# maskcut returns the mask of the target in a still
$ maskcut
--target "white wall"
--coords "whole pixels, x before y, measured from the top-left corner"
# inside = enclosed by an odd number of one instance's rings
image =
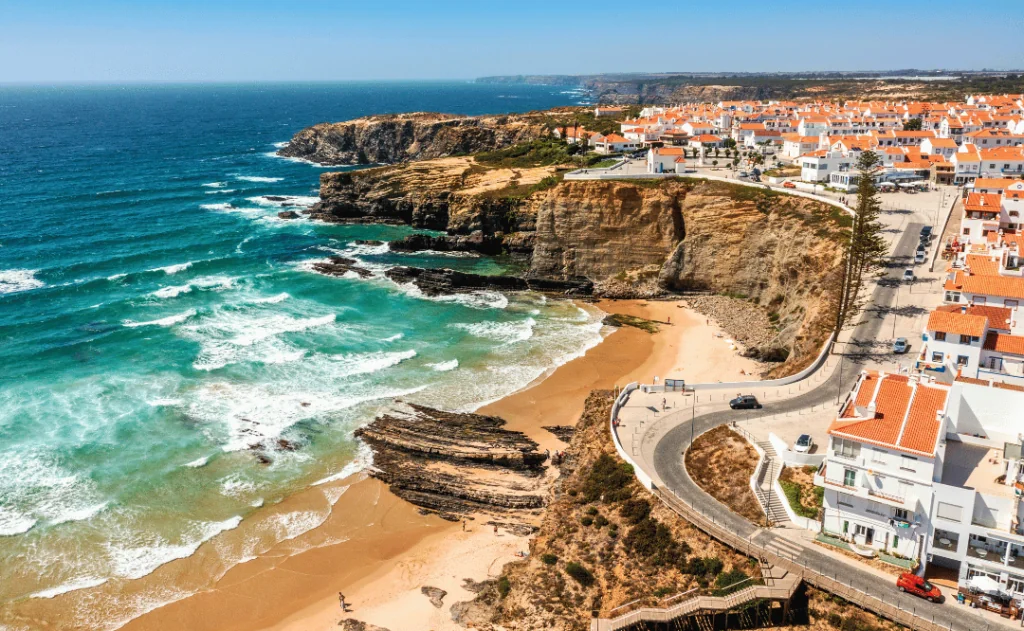
[[[1024,392],[1009,390],[959,382],[955,382],[952,386],[948,403],[948,413],[950,421],[949,431],[968,435],[981,434],[994,440],[1006,442],[1018,442],[1018,437],[1024,430]]]

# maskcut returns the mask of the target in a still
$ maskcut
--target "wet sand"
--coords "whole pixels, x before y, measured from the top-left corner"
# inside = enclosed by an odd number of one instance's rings
[[[526,539],[470,521],[467,529],[434,516],[421,515],[416,508],[392,495],[382,483],[359,475],[326,486],[327,491],[345,488],[324,525],[276,546],[255,559],[231,568],[210,588],[142,615],[123,627],[127,631],[186,629],[197,631],[235,631],[265,629],[277,631],[317,631],[335,628],[345,615],[385,627],[393,631],[458,628],[450,619],[449,605],[474,596],[462,587],[462,579],[482,580],[498,576],[504,564],[529,547]],[[632,381],[651,382],[654,376],[706,381],[742,379],[758,367],[729,348],[719,330],[701,316],[679,307],[677,302],[635,301],[600,301],[597,306],[605,311],[637,316],[663,323],[656,334],[625,326],[608,335],[602,343],[527,388],[482,408],[479,412],[504,417],[510,429],[522,431],[540,443],[541,449],[559,450],[565,445],[541,426],[576,424],[589,391],[624,385]],[[211,547],[208,543],[193,557],[168,564],[162,581],[187,573]],[[323,502],[325,487],[314,487],[286,499],[290,511],[306,502]],[[447,590],[443,607],[437,610],[419,590],[424,584]],[[341,613],[337,592],[344,592],[352,609],[348,614]],[[59,605],[60,597],[48,603]]]

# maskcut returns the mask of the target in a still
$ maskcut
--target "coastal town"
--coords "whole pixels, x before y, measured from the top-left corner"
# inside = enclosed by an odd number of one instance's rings
[[[926,581],[897,587],[954,608],[961,605],[995,614],[989,621],[1019,618],[1024,602],[1024,323],[1019,309],[1024,297],[1024,225],[1024,94],[971,96],[962,102],[727,102],[641,109],[636,117],[622,118],[620,133],[599,134],[573,129],[568,142],[589,141],[598,153],[620,152],[622,161],[602,169],[579,170],[566,178],[708,177],[833,200],[852,207],[863,177],[870,177],[881,198],[892,240],[888,266],[878,280],[863,319],[826,346],[845,346],[839,363],[828,360],[828,348],[801,380],[822,380],[803,393],[786,379],[748,384],[694,384],[655,380],[625,396],[613,425],[620,451],[646,476],[645,485],[684,497],[691,476],[661,455],[663,445],[685,449],[692,437],[673,430],[700,422],[700,414],[733,427],[756,447],[760,460],[749,484],[781,549],[800,557],[798,542],[828,552],[833,561],[869,576],[880,566]],[[681,411],[653,417],[635,406],[661,399]],[[870,173],[857,172],[858,160],[867,151],[878,156]],[[596,107],[594,117],[624,117],[625,107]],[[803,471],[812,482],[798,488],[788,471]],[[828,386],[830,397],[812,395]],[[785,405],[803,398],[811,405]]]

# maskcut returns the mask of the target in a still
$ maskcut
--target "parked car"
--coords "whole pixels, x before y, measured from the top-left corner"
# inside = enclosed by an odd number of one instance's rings
[[[762,405],[758,401],[754,395],[740,395],[730,401],[729,404],[730,408],[735,409],[761,409]]]
[[[915,264],[922,263],[926,260],[926,250],[917,250],[915,254],[914,260]]]
[[[893,353],[898,354],[903,354],[907,352],[909,347],[907,338],[903,337],[898,337],[894,342],[892,347]]]
[[[915,278],[914,272],[912,268],[906,268],[901,279],[905,282],[914,282]]]
[[[809,452],[813,445],[813,441],[810,435],[806,434],[801,434],[794,444],[793,448],[794,452],[803,453]]]
[[[739,177],[748,177],[749,175],[750,174],[746,171],[740,171],[738,174]]]
[[[783,182],[783,187],[788,189],[792,189],[796,188],[796,185],[792,182],[788,180],[787,180]]]
[[[901,573],[897,579],[896,584],[899,591],[909,593],[919,597],[924,598],[930,602],[941,602],[945,599],[938,588],[923,578],[911,573]]]
[[[930,239],[932,232],[932,226],[926,225],[921,228],[920,233],[922,240],[926,238]]]

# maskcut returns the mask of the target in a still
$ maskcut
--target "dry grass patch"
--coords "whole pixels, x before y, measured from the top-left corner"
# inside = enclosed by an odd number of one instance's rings
[[[699,436],[686,453],[685,464],[690,475],[699,486],[713,497],[737,513],[758,524],[764,520],[764,514],[749,485],[750,476],[754,473],[758,460],[758,453],[744,438],[726,426],[719,426]]]

